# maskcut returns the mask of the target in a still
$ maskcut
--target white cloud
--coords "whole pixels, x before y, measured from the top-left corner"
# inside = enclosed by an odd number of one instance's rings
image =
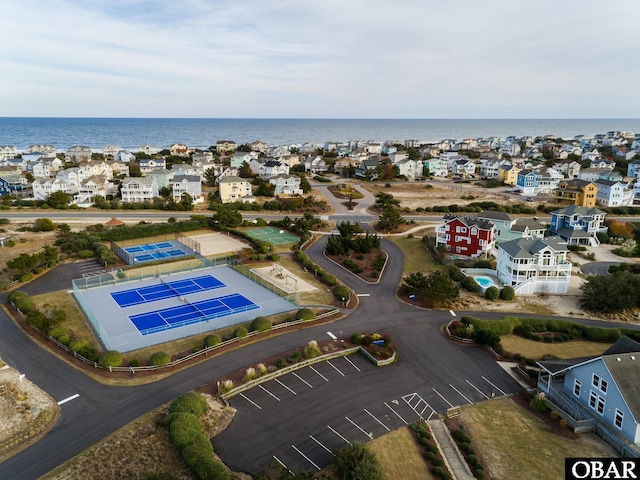
[[[248,1],[204,0],[121,0],[85,2],[66,0],[24,0],[0,5],[0,66],[4,75],[0,82],[0,115],[12,116],[33,115],[277,117],[380,117],[611,116],[636,115],[640,108],[640,98],[634,94],[640,63],[632,61],[640,46],[634,23],[640,13],[640,2],[625,0],[604,5],[594,0],[553,2],[547,0],[525,3],[506,0],[441,2],[433,0],[370,0],[309,2],[301,0]]]

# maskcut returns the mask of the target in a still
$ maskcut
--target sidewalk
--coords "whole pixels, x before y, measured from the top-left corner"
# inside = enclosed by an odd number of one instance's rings
[[[440,419],[434,419],[427,422],[431,430],[435,440],[442,455],[445,463],[453,478],[457,480],[473,480],[473,477],[467,464],[450,434],[449,430]]]

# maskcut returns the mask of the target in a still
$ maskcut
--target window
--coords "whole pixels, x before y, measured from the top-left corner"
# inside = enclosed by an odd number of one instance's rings
[[[575,396],[580,397],[581,383],[578,379],[575,379],[574,383],[574,387],[573,392]]]
[[[589,401],[589,406],[593,409],[595,409],[597,400],[597,394],[596,396],[595,392],[592,391],[590,392]]]
[[[597,375],[593,373],[592,381],[592,385],[597,388],[603,393],[607,393],[608,386],[608,382]]]
[[[592,385],[597,388],[599,387],[600,378],[598,375],[594,374],[593,373],[592,381]]]
[[[615,413],[614,422],[615,426],[619,429],[622,429],[623,419],[625,414],[617,409],[616,408]]]
[[[606,381],[602,379],[601,380],[600,385],[600,389],[603,393],[607,393],[607,389],[608,385]]]
[[[601,416],[604,412],[604,409],[605,401],[603,398],[598,396],[597,407],[597,411]]]

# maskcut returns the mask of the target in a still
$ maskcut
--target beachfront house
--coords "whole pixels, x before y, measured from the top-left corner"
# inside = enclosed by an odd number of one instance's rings
[[[567,260],[568,246],[561,238],[554,237],[552,238],[524,238],[507,241],[497,244],[497,260],[496,275],[502,284],[512,286],[518,294],[548,293],[553,294],[564,294],[568,292],[572,264]]]
[[[216,148],[217,152],[223,154],[229,152],[231,152],[237,150],[237,145],[235,141],[227,140],[218,140],[216,143]]]
[[[596,208],[590,208],[573,205],[551,212],[551,222],[549,228],[549,235],[559,237],[569,245],[583,245],[598,246],[600,243],[597,237],[597,233],[607,231],[607,227],[604,226],[605,212]]]
[[[154,155],[158,154],[159,151],[157,146],[154,146],[146,144],[138,147],[138,152],[143,153],[147,155]]]
[[[105,145],[102,149],[103,157],[113,159],[118,152],[122,150],[120,146],[112,144],[108,144],[110,145]]]
[[[600,355],[578,358],[549,360],[536,362],[540,368],[537,386],[538,390],[544,393],[547,404],[561,415],[576,432],[594,431],[614,447],[624,457],[640,457],[640,384],[637,380],[640,376],[640,343],[624,335]]]
[[[51,157],[55,156],[56,152],[56,148],[52,145],[46,144],[33,144],[28,147],[26,152],[29,153],[39,152],[43,153],[47,156],[51,156]]]
[[[69,148],[64,154],[66,163],[67,162],[76,164],[84,162],[90,161],[92,152],[91,148],[87,146],[74,145]]]
[[[159,188],[156,179],[147,177],[127,177],[121,181],[121,197],[123,202],[130,203],[135,203],[150,202],[160,194],[158,192]]]
[[[251,203],[255,201],[255,198],[252,194],[252,185],[248,180],[235,176],[226,176],[219,179],[219,194],[222,203],[240,202],[247,203]]]
[[[189,150],[188,146],[184,144],[180,144],[176,143],[177,144],[172,144],[169,148],[170,155],[173,156],[185,157],[189,156]]]
[[[494,226],[492,222],[472,216],[459,216],[451,214],[447,214],[443,217],[444,223],[436,227],[436,247],[440,246],[444,247],[444,250],[457,258],[477,258],[483,256],[487,257],[495,245]]]
[[[18,152],[14,145],[0,145],[0,160],[2,160],[14,158],[18,155]]]

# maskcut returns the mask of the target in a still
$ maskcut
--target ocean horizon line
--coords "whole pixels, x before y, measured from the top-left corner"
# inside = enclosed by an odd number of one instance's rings
[[[181,117],[155,116],[151,117],[139,116],[129,116],[125,117],[115,116],[0,116],[0,119],[96,119],[125,120],[129,119],[136,120],[248,120],[323,120],[338,121],[342,120],[357,121],[366,121],[370,120],[379,121],[450,121],[454,120],[467,121],[503,121],[507,120],[536,121],[577,121],[588,120],[599,121],[622,120],[640,120],[640,117]]]

